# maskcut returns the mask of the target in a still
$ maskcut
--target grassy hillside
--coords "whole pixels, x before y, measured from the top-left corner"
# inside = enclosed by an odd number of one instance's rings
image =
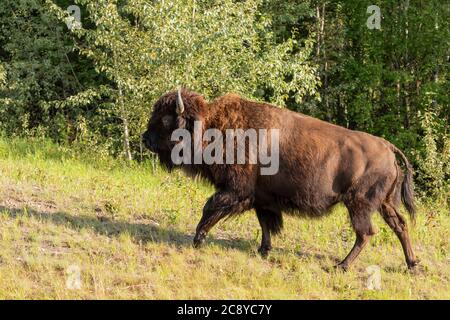
[[[416,227],[411,230],[414,248],[423,266],[413,274],[407,271],[399,242],[378,215],[373,216],[379,231],[349,273],[332,271],[332,266],[347,254],[353,244],[354,238],[345,209],[339,206],[329,217],[315,221],[286,218],[284,233],[274,239],[274,249],[268,259],[261,259],[256,252],[260,239],[259,226],[254,212],[221,223],[211,232],[204,247],[197,250],[190,245],[204,203],[213,190],[200,182],[186,178],[179,171],[169,175],[151,162],[130,167],[109,159],[98,159],[95,154],[79,154],[43,141],[0,140],[0,298],[83,298],[96,299],[115,298],[178,299],[182,298],[335,299],[413,299],[450,298],[450,257],[449,252],[450,224],[449,213],[444,209],[420,208]],[[365,269],[373,264],[381,267],[381,290],[369,290],[366,284],[369,274]],[[80,285],[69,285],[80,270]]]

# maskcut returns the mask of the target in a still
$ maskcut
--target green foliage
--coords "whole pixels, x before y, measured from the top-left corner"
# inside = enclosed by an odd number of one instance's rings
[[[259,0],[187,0],[165,1],[131,0],[74,0],[81,9],[81,27],[68,30],[66,8],[74,3],[68,0],[4,0],[0,5],[0,131],[8,135],[46,137],[77,150],[89,149],[105,158],[109,155],[143,159],[149,157],[142,148],[140,137],[154,102],[163,93],[182,85],[202,93],[208,100],[228,92],[236,92],[249,98],[269,102],[327,120],[351,129],[362,130],[386,138],[405,151],[416,169],[418,185],[425,195],[443,195],[449,183],[444,153],[448,131],[450,108],[448,92],[449,63],[448,52],[450,35],[447,21],[450,5],[442,0],[432,0],[424,2],[378,0],[382,17],[380,30],[366,28],[368,1],[351,2],[347,1],[303,0],[294,2]]]
[[[182,84],[200,92],[208,99],[229,92],[236,92],[248,97],[258,99],[266,98],[282,107],[290,96],[298,100],[307,94],[314,95],[317,84],[314,67],[308,60],[312,47],[312,42],[307,40],[300,49],[295,39],[289,37],[285,41],[277,42],[271,28],[271,19],[257,10],[262,1],[256,0],[237,2],[229,0],[203,1],[182,0],[174,2],[168,1],[149,2],[141,0],[135,0],[122,2],[81,0],[76,2],[86,8],[88,25],[93,24],[95,28],[75,30],[79,38],[81,53],[93,61],[98,72],[105,74],[117,90],[116,94],[115,113],[131,131],[131,144],[137,145],[147,120],[151,102],[155,101],[161,94]],[[66,17],[55,6],[51,6],[61,20]],[[271,93],[263,97],[266,92]]]
[[[371,3],[364,1],[355,2],[341,1],[319,1],[314,2],[316,17],[310,28],[316,34],[315,59],[319,64],[319,73],[322,84],[320,90],[321,102],[313,101],[294,107],[351,129],[362,130],[388,139],[404,151],[412,161],[416,169],[418,186],[424,194],[436,197],[447,197],[445,189],[449,182],[445,144],[448,139],[449,106],[448,85],[449,68],[448,57],[449,40],[448,15],[450,6],[446,1],[434,0],[424,2],[402,1],[379,1],[375,4],[380,8],[382,18],[380,30],[367,28],[366,23],[368,16],[366,9]],[[430,112],[432,106],[432,121]],[[428,117],[425,121],[424,114]]]
[[[4,131],[9,135],[28,135],[47,136],[61,142],[75,141],[78,137],[80,123],[90,113],[90,120],[99,115],[96,109],[104,103],[105,99],[98,87],[103,83],[100,76],[93,71],[88,60],[80,56],[74,47],[72,39],[61,23],[47,11],[41,0],[26,0],[22,1],[6,0],[0,4],[0,13],[2,24],[0,32],[0,100],[0,130]]]
[[[450,197],[450,186],[449,182],[450,178],[450,137],[447,132],[448,128],[448,123],[437,118],[435,113],[431,111],[427,111],[422,118],[422,125],[424,132],[424,136],[422,140],[422,150],[416,154],[419,166],[419,170],[418,181],[425,196],[430,199],[435,199],[438,205],[442,205],[449,201]]]

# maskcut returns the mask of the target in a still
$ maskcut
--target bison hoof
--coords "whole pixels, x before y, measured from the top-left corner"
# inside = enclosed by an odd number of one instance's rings
[[[265,246],[262,246],[258,248],[258,251],[261,256],[261,257],[266,258],[268,257],[269,251],[273,248]]]
[[[334,266],[335,271],[336,270],[339,270],[345,272],[347,272],[349,270],[349,266],[347,264],[343,263],[340,263]]]
[[[194,237],[193,244],[194,248],[199,248],[205,241],[205,237],[207,237],[203,234],[199,234],[201,235],[197,235]]]
[[[418,270],[418,267],[420,267],[420,260],[418,259],[415,260],[407,263],[408,267],[409,270],[414,271]]]

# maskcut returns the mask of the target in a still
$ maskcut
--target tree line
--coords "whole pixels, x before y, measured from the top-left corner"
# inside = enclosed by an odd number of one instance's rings
[[[350,1],[299,0],[294,2],[275,0],[3,0],[0,5],[0,132],[7,136],[48,137],[59,143],[85,148],[99,154],[141,160],[147,157],[140,142],[152,105],[161,94],[181,85],[202,93],[208,100],[231,91],[249,98],[268,102],[326,120],[351,129],[361,130],[386,138],[405,151],[415,166],[418,189],[423,195],[443,199],[448,198],[450,143],[448,131],[449,115],[449,2],[442,0]],[[368,21],[374,13],[367,8],[374,5],[379,9],[378,27],[370,27]]]

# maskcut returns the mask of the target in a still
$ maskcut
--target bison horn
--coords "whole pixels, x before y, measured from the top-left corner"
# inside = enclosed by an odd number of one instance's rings
[[[184,104],[181,95],[181,88],[179,88],[177,94],[176,107],[176,111],[178,115],[181,115],[184,111]]]

